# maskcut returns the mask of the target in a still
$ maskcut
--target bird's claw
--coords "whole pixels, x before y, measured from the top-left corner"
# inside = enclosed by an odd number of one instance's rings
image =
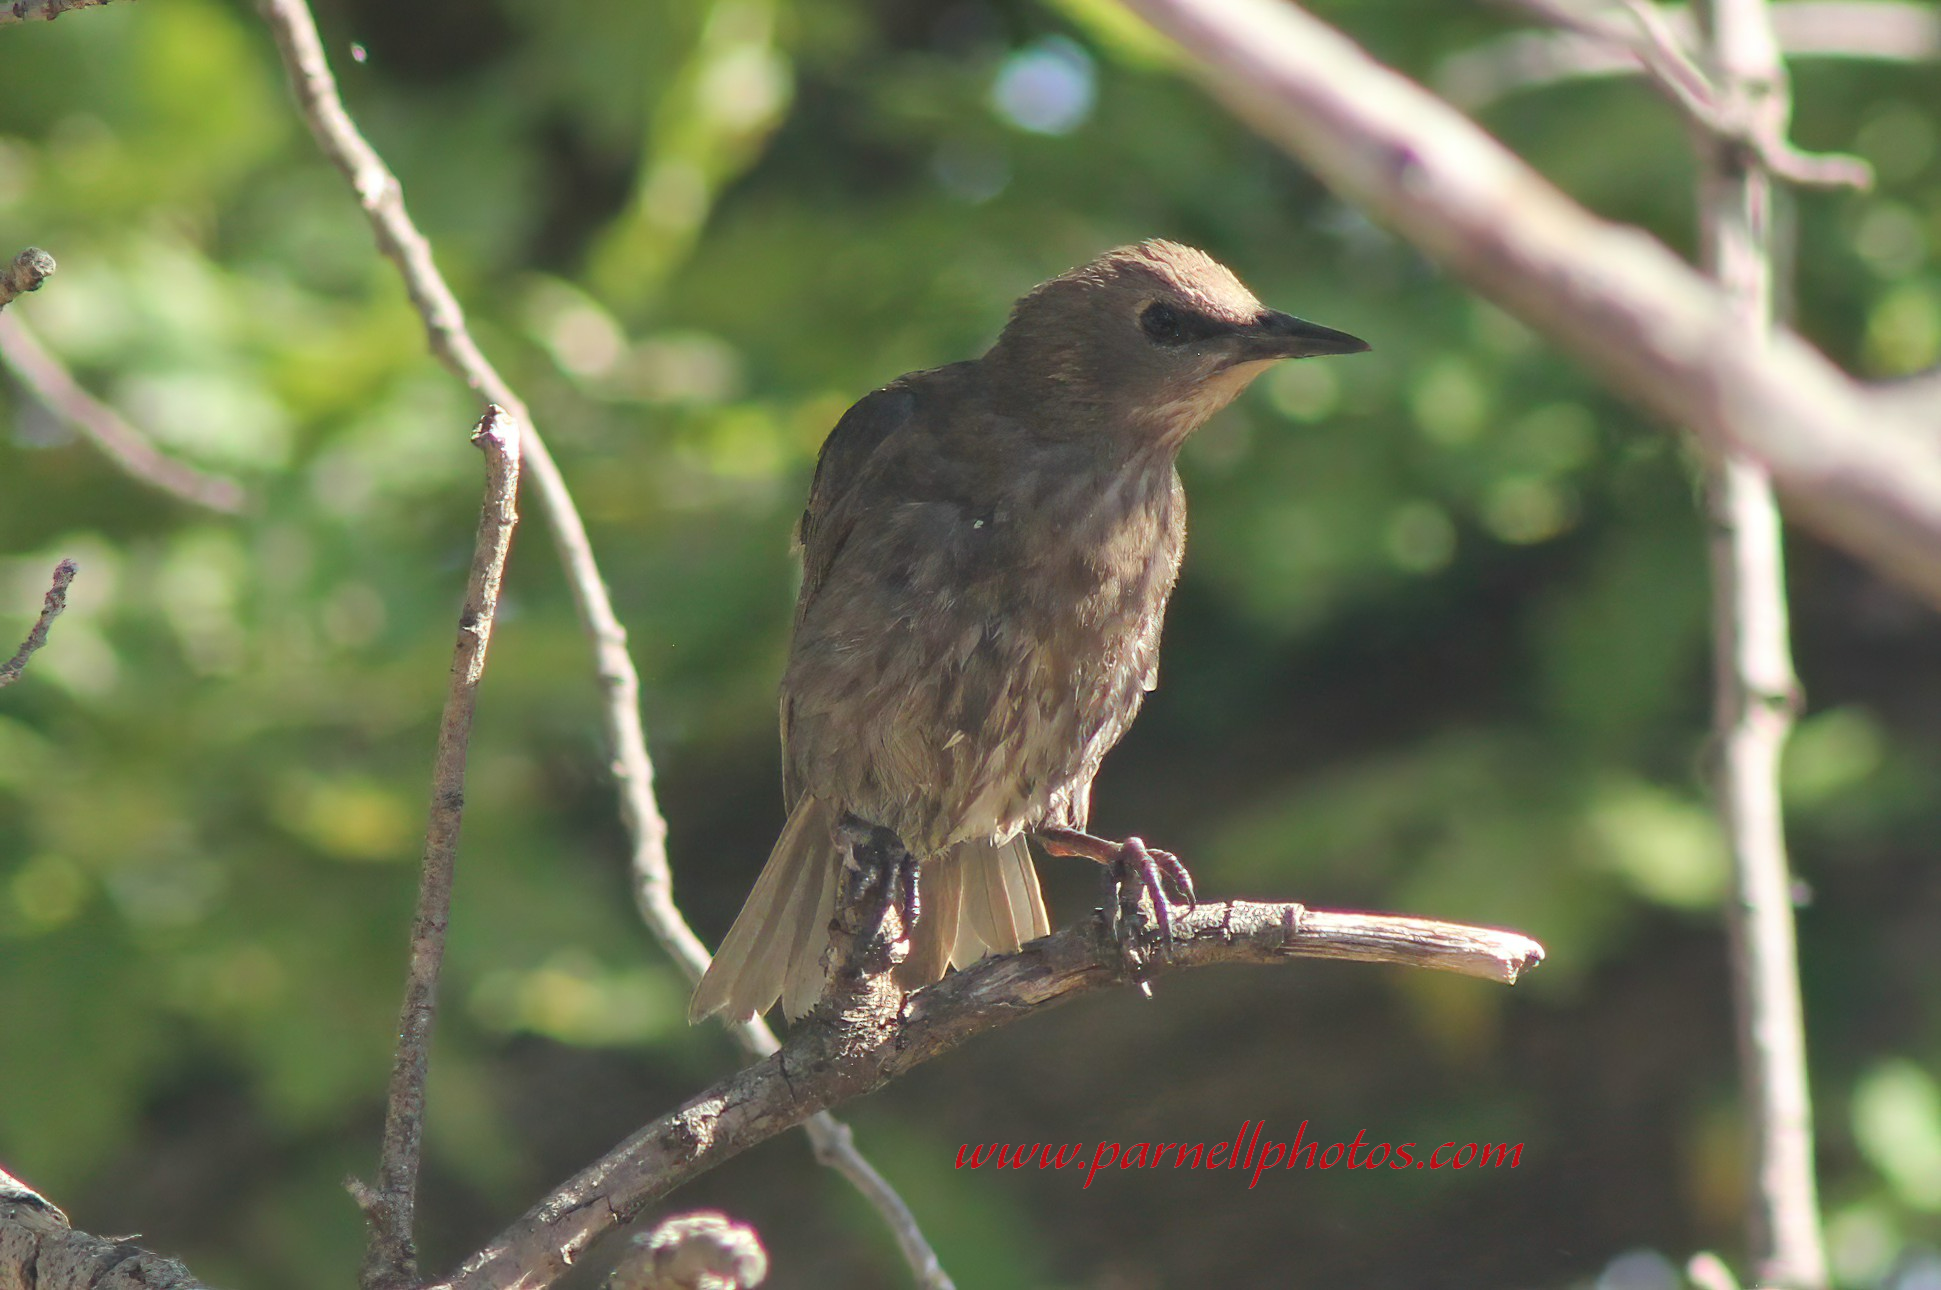
[[[1128,966],[1136,975],[1147,957],[1147,948],[1156,948],[1161,954],[1169,952],[1175,940],[1172,908],[1167,896],[1168,886],[1190,910],[1198,905],[1190,873],[1174,853],[1149,847],[1139,837],[1126,838],[1106,867],[1117,894],[1114,931]],[[1148,921],[1144,905],[1149,899],[1152,912]],[[1153,932],[1149,938],[1144,929],[1149,921]],[[1157,944],[1150,947],[1141,943],[1150,939]]]

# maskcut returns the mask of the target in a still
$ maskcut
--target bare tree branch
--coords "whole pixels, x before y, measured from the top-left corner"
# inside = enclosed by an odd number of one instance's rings
[[[1748,1246],[1756,1283],[1791,1290],[1823,1290],[1829,1280],[1816,1194],[1810,1096],[1789,869],[1779,783],[1780,761],[1799,697],[1791,655],[1780,516],[1767,475],[1758,463],[1730,454],[1713,458],[1706,471],[1713,592],[1715,730],[1723,758],[1717,789],[1735,877],[1727,902],[1742,1087],[1751,1124],[1753,1182],[1748,1204]],[[1707,268],[1725,292],[1746,345],[1762,344],[1774,324],[1772,190],[1760,158],[1715,140],[1703,153],[1698,197]],[[1792,112],[1788,79],[1763,0],[1703,0],[1700,8],[1718,99],[1783,138]]]
[[[987,959],[909,997],[898,994],[887,973],[868,982],[875,994],[851,1001],[833,1023],[822,1014],[795,1029],[781,1050],[718,1084],[647,1126],[543,1200],[433,1290],[536,1290],[552,1284],[602,1236],[637,1217],[654,1199],[824,1108],[864,1095],[972,1037],[1092,992],[1128,984],[1121,950],[1100,919],[1091,919],[1000,958]],[[1171,955],[1141,968],[1149,981],[1183,969],[1227,963],[1282,963],[1294,958],[1324,958],[1430,967],[1510,984],[1543,958],[1542,946],[1518,933],[1390,915],[1312,911],[1301,906],[1234,902],[1172,911],[1178,941]]]
[[[0,358],[48,409],[95,445],[121,471],[140,482],[207,509],[236,515],[246,509],[248,500],[243,488],[234,480],[193,467],[164,454],[147,435],[85,389],[59,359],[44,348],[26,325],[12,315],[0,315]]]
[[[1459,106],[1474,110],[1515,92],[1590,77],[1642,74],[1646,66],[1624,37],[1619,14],[1591,14],[1572,8],[1566,30],[1514,32],[1482,43],[1442,62],[1436,78],[1437,87]],[[1792,58],[1861,59],[1917,63],[1941,60],[1941,12],[1929,5],[1889,0],[1793,0],[1770,7],[1772,21],[1784,53]],[[1683,6],[1667,6],[1657,11],[1687,49],[1699,36],[1691,12]],[[1555,6],[1546,5],[1541,16],[1556,22]],[[1517,7],[1532,8],[1528,0],[1521,0]]]
[[[1278,0],[1126,0],[1192,54],[1213,93],[1307,164],[1346,198],[1371,211],[1431,257],[1601,373],[1614,391],[1676,424],[1688,425],[1718,450],[1739,450],[1768,469],[1793,514],[1834,542],[1941,604],[1941,450],[1931,426],[1856,384],[1799,338],[1781,330],[1759,344],[1748,344],[1718,290],[1654,239],[1588,214],[1470,122],[1420,87],[1374,62],[1348,39],[1295,6]]]
[[[0,310],[12,302],[18,295],[37,291],[56,270],[56,262],[51,255],[37,247],[27,247],[0,269]]]
[[[979,1034],[1092,993],[1133,983],[1123,952],[1103,918],[1093,918],[1002,957],[988,958],[910,996],[899,992],[889,972],[849,980],[776,1051],[650,1123],[549,1195],[430,1290],[539,1290],[556,1282],[603,1236],[635,1220],[653,1201],[709,1169],[839,1103],[867,1094]],[[1300,905],[1236,901],[1171,910],[1176,940],[1168,954],[1137,966],[1138,980],[1150,982],[1185,969],[1225,964],[1279,964],[1308,958],[1391,964],[1441,970],[1511,985],[1545,958],[1542,945],[1517,932],[1396,915],[1310,910]],[[0,1290],[94,1290],[94,1282],[6,1281],[18,1239],[34,1239],[52,1208],[31,1193],[17,1210],[0,1173]],[[201,1290],[193,1281],[154,1283],[169,1290]]]
[[[523,428],[525,465],[594,653],[595,670],[603,692],[602,716],[625,827],[631,840],[637,902],[650,931],[685,974],[697,980],[709,961],[707,952],[673,901],[664,822],[653,791],[653,771],[639,712],[639,679],[579,512],[561,473],[524,405],[475,344],[466,327],[462,308],[437,269],[428,243],[407,215],[399,182],[357,129],[343,105],[305,0],[258,0],[278,46],[300,110],[323,152],[347,178],[372,225],[380,251],[394,262],[425,325],[430,349],[447,368],[487,399],[508,409]],[[950,1282],[907,1207],[855,1148],[848,1132],[828,1116],[817,1116],[806,1127],[819,1160],[846,1176],[883,1217],[925,1290],[949,1290]],[[774,1051],[777,1040],[758,1018],[732,1031],[745,1050],[758,1057]]]
[[[64,558],[56,566],[40,612],[32,629],[12,658],[0,665],[0,689],[18,680],[31,657],[44,645],[52,621],[64,611],[68,589],[79,568],[73,560]]]
[[[500,407],[489,405],[470,438],[486,457],[486,485],[435,758],[431,807],[423,854],[420,895],[411,935],[411,950],[394,1067],[390,1083],[380,1166],[375,1188],[355,1183],[352,1190],[372,1227],[372,1239],[361,1278],[365,1290],[394,1290],[415,1285],[418,1279],[413,1224],[422,1142],[428,1060],[463,811],[466,762],[478,691],[486,660],[514,528],[521,459],[520,430]]]
[[[140,1249],[130,1241],[106,1239],[73,1230],[65,1214],[6,1172],[0,1169],[0,1290],[207,1290],[180,1263]]]

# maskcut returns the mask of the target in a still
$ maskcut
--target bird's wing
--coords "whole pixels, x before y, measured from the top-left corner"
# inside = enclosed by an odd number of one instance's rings
[[[842,416],[821,447],[808,502],[795,532],[804,560],[804,577],[797,610],[798,620],[820,587],[855,522],[852,502],[859,484],[869,473],[870,460],[913,420],[918,400],[908,377],[865,395]]]
[[[794,619],[797,632],[855,527],[869,489],[862,486],[875,472],[873,462],[894,452],[898,435],[914,422],[919,399],[913,385],[923,374],[908,375],[863,397],[841,417],[820,450],[808,502],[794,534],[803,559],[803,577]],[[785,687],[781,698],[780,716],[785,804],[792,810],[803,793],[791,749],[792,717],[790,696]]]

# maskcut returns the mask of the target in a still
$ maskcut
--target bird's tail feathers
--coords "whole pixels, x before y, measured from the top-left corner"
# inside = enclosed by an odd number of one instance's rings
[[[720,1012],[732,1024],[764,1012],[780,998],[789,1019],[811,1010],[824,985],[823,954],[830,942],[828,927],[833,916],[841,857],[833,835],[833,820],[826,804],[807,795],[797,804],[743,907],[694,992],[687,1015],[691,1024]]]
[[[953,854],[961,866],[961,906],[950,961],[961,969],[987,954],[1013,953],[1025,942],[1050,933],[1050,925],[1034,863],[1022,833],[1000,845],[972,841],[958,845]]]
[[[779,998],[790,1020],[809,1012],[821,996],[841,865],[830,809],[814,797],[805,797],[792,813],[752,891],[694,993],[688,1012],[690,1024],[720,1012],[733,1023],[767,1011]],[[908,991],[939,981],[949,966],[966,967],[987,954],[1009,953],[1051,930],[1038,879],[1025,837],[1019,835],[1004,843],[965,842],[923,863],[920,874],[921,905],[906,959],[897,969],[898,983]]]

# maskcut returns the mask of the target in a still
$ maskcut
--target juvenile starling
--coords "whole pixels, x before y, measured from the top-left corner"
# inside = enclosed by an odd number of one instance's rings
[[[822,993],[843,859],[872,847],[902,856],[902,903],[914,920],[898,983],[914,989],[988,953],[1007,953],[1050,929],[1026,834],[1055,854],[1089,856],[1149,891],[1164,930],[1163,874],[1190,899],[1185,872],[1169,854],[1085,834],[1092,779],[1154,685],[1161,623],[1183,550],[1186,511],[1174,460],[1184,440],[1277,359],[1363,352],[1361,339],[1264,308],[1230,271],[1199,250],[1158,240],[1114,250],[1029,292],[984,357],[905,376],[866,396],[844,415],[824,444],[798,534],[805,568],[780,702],[787,826],[692,1000],[688,1017],[744,1019],[780,1001],[790,1019],[808,1012]]]

